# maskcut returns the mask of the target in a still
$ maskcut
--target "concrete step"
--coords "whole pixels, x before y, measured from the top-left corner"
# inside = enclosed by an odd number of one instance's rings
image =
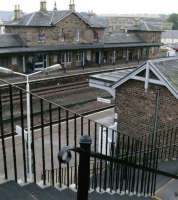
[[[32,194],[24,189],[14,181],[10,181],[5,183],[4,183],[0,185],[0,200],[36,200],[32,195]]]
[[[49,194],[48,191],[45,190],[41,188],[37,185],[33,183],[31,183],[27,185],[22,187],[22,188],[33,195],[36,199],[37,200],[56,200],[56,198]]]
[[[57,200],[64,200],[62,199],[67,200],[75,200],[77,197],[77,193],[69,189],[65,189],[60,191],[55,188],[51,187],[49,187],[42,190],[44,191],[51,195],[52,196]]]
[[[0,185],[0,200],[76,200],[77,198],[77,193],[70,189],[59,190],[59,189],[52,187],[48,187],[43,189],[37,185],[33,183],[23,186],[18,185],[17,183],[13,181],[9,181]],[[140,200],[151,200],[151,198],[141,197],[134,196],[122,195],[115,193],[114,194],[103,192],[105,193],[100,193],[95,191],[89,194],[89,200]]]

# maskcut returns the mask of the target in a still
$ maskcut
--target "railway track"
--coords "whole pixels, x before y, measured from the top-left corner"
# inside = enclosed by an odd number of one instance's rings
[[[52,86],[40,88],[32,90],[32,94],[33,93],[44,98],[48,98],[50,96],[56,95],[61,93],[64,92],[69,92],[75,90],[81,89],[83,88],[87,88],[88,86],[88,82],[86,81],[81,81],[83,82],[78,82],[69,84],[59,85]],[[3,94],[2,97],[2,103],[6,105],[7,103],[8,105],[9,98],[9,94]],[[13,102],[15,103],[19,101],[19,94],[18,92],[14,92],[13,95]],[[25,99],[25,94],[24,97],[23,99]]]

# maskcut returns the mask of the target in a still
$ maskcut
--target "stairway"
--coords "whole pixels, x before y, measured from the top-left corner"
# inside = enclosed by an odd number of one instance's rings
[[[24,186],[19,186],[16,182],[12,181],[8,181],[0,185],[0,200],[76,200],[77,198],[77,193],[69,189],[59,190],[57,188],[49,187],[43,189],[37,185],[33,183],[28,184]],[[150,200],[153,198],[147,197],[128,196],[126,195],[113,194],[105,193],[101,194],[97,192],[93,192],[89,194],[89,200]]]

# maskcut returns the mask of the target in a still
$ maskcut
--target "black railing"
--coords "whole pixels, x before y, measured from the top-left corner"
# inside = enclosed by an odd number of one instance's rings
[[[105,191],[108,187],[112,193],[115,184],[116,186],[115,190],[120,193],[124,192],[124,194],[140,194],[144,196],[150,195],[151,196],[155,195],[156,185],[156,181],[157,175],[162,175],[171,178],[178,179],[178,176],[170,173],[159,170],[158,171],[159,151],[156,147],[151,151],[150,157],[145,153],[138,156],[139,162],[142,156],[143,163],[135,162],[136,155],[134,155],[134,159],[126,159],[121,156],[121,157],[114,156],[114,157],[103,155],[99,153],[91,152],[91,140],[90,136],[82,136],[80,142],[80,148],[68,148],[67,151],[73,151],[79,153],[80,156],[79,161],[78,174],[79,172],[78,179],[78,185],[77,200],[88,200],[88,192],[92,184],[97,185],[97,178],[101,187],[102,184]],[[97,171],[96,173],[98,177],[93,177],[94,174],[91,174],[90,158],[94,158],[108,162],[106,168],[101,172],[103,173]],[[63,156],[66,152],[65,149],[59,155],[59,161],[67,163],[64,161],[70,162],[70,160],[67,160],[67,155],[64,159]],[[108,177],[108,184],[105,174],[107,174],[107,170],[109,170]],[[113,169],[116,168],[116,171]],[[101,188],[98,189],[101,191]]]
[[[32,181],[37,182],[42,180],[44,185],[49,184],[53,185],[58,184],[61,188],[64,184],[69,187],[72,183],[78,189],[78,176],[79,156],[77,152],[73,152],[72,158],[71,162],[67,164],[65,168],[62,163],[57,160],[57,155],[62,146],[71,146],[76,149],[81,137],[85,134],[91,137],[92,141],[91,150],[95,155],[100,154],[104,156],[124,160],[125,164],[117,163],[112,160],[108,161],[105,157],[94,157],[90,166],[92,170],[91,182],[90,186],[95,190],[99,189],[100,191],[110,189],[110,191],[131,192],[146,194],[153,194],[155,187],[155,173],[145,170],[150,168],[157,169],[157,160],[161,160],[177,158],[178,153],[177,142],[178,134],[177,129],[164,133],[159,133],[156,138],[154,135],[135,138],[121,133],[116,130],[111,129],[106,126],[96,122],[81,115],[67,109],[48,100],[42,98],[34,94],[30,94],[30,103],[31,121],[30,121],[32,141],[31,145],[32,159],[28,156],[29,148],[27,138],[27,124],[26,91],[16,86],[9,85],[8,89],[4,90],[0,89],[0,134],[1,138],[0,155],[0,174],[3,174],[5,179],[11,179],[16,180],[21,179],[26,183],[29,175],[29,167],[31,167],[33,174]],[[127,166],[127,163],[134,163],[134,166]],[[29,166],[30,158],[32,160],[32,166]],[[14,93],[16,94],[16,99],[12,98]],[[142,166],[141,170],[136,166]],[[50,173],[50,182],[48,177]]]

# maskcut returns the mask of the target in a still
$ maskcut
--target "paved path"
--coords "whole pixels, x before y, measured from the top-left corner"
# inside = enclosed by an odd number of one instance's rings
[[[163,200],[178,200],[178,180],[177,180],[162,176],[158,176],[157,179],[157,185],[156,196],[160,197]],[[166,161],[160,164],[160,170],[171,173],[177,175],[178,173],[178,160],[174,161]]]
[[[37,177],[40,178],[42,170],[42,146],[41,129],[37,130],[35,130],[35,149],[36,163]],[[16,145],[17,165],[18,177],[23,177],[23,158],[22,145],[22,141],[20,136],[15,136]],[[51,169],[51,164],[50,135],[50,129],[51,128],[47,127],[44,130],[45,138],[44,136],[45,150],[45,159],[46,169]],[[13,170],[12,142],[12,138],[8,138],[5,140],[6,148],[7,162],[7,166],[9,174],[9,178],[13,178],[14,173]],[[58,125],[54,125],[52,129],[53,135],[53,149],[54,167],[58,169],[58,164],[57,155],[59,151],[59,139],[58,135],[59,135]],[[79,141],[81,134],[88,134],[88,124],[86,118],[85,118],[83,126],[83,133],[81,133],[81,120],[77,118],[77,146],[79,143]],[[90,115],[87,117],[93,120],[97,120],[107,116],[109,115],[114,117],[114,112],[113,108],[102,112]],[[69,139],[69,144],[70,146],[74,146],[74,120],[70,120],[69,123],[69,133],[68,131]],[[61,146],[65,146],[67,144],[66,135],[67,135],[66,128],[66,124],[64,121],[61,126]],[[4,174],[3,167],[3,159],[1,143],[0,141],[0,174]],[[91,136],[94,140],[94,123],[91,122]],[[98,129],[96,130],[99,130],[99,126]]]

